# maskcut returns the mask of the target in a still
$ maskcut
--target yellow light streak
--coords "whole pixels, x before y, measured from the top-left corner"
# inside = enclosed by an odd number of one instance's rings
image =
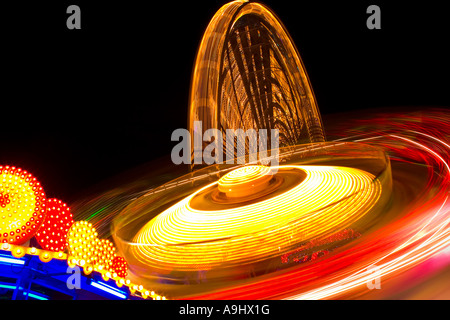
[[[223,177],[218,181],[218,190],[225,193],[229,197],[244,197],[248,195],[256,193],[267,188],[268,182],[273,178],[269,167],[261,166],[246,166],[239,169],[234,170]]]
[[[140,262],[152,268],[160,269],[195,270],[196,266],[201,265],[211,268],[218,266],[257,262],[279,254],[293,244],[326,235],[338,229],[346,228],[370,211],[380,197],[382,184],[370,173],[354,168],[331,166],[279,166],[277,172],[296,169],[306,173],[306,178],[296,186],[280,194],[258,202],[222,210],[198,210],[191,207],[190,202],[195,196],[212,187],[219,187],[219,181],[212,183],[198,190],[191,195],[167,209],[147,223],[134,237],[133,254]],[[230,173],[220,183],[228,183],[231,187],[246,181],[252,181],[267,169],[250,168]]]

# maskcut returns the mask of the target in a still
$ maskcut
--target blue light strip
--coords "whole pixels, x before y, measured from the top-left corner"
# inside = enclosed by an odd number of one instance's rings
[[[126,293],[108,284],[103,282],[97,281],[97,283],[101,285],[109,288],[117,292],[119,292],[124,294]]]
[[[118,297],[122,299],[126,299],[127,297],[125,293],[125,292],[112,289],[109,285],[99,282],[92,281],[91,284],[92,286],[109,293]]]
[[[11,290],[15,290],[17,287],[16,285],[12,285],[0,283],[0,288],[11,289]]]
[[[30,293],[24,292],[23,291],[23,295],[39,300],[48,300],[48,297],[42,296],[34,293],[28,292]],[[13,290],[20,289],[18,290],[23,290],[23,288],[21,287],[17,288],[17,286],[12,284],[0,283],[0,288],[8,289]]]
[[[23,292],[23,295],[29,295],[27,296],[38,300],[48,300],[48,298],[46,298],[46,297],[31,293],[28,293],[28,294],[25,292]]]
[[[23,265],[25,264],[25,261],[20,259],[14,258],[12,257],[0,256],[0,263],[14,264]]]

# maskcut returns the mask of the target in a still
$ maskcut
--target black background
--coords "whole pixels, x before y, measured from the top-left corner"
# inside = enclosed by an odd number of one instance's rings
[[[23,1],[1,5],[2,60],[1,69],[1,140],[0,163],[19,166],[33,173],[43,184],[48,196],[71,201],[79,191],[116,174],[169,154],[175,143],[170,141],[170,134],[177,128],[186,128],[190,79],[197,48],[208,23],[214,14],[226,1],[125,1],[121,2],[107,1]],[[444,1],[270,1],[265,2],[280,17],[295,42],[308,72],[322,114],[391,106],[448,106],[449,64],[448,40],[449,26]],[[81,30],[67,30],[66,25],[66,9],[72,3],[81,7]],[[381,7],[381,30],[368,30],[366,26],[367,8],[372,3]]]

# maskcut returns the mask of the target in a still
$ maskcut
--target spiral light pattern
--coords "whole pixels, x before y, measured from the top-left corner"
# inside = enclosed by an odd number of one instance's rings
[[[327,166],[280,166],[276,170],[300,170],[306,173],[306,178],[296,186],[282,193],[267,199],[250,204],[223,210],[196,210],[190,206],[191,199],[208,189],[217,186],[218,182],[207,185],[166,210],[147,223],[135,236],[134,256],[151,268],[175,268],[179,270],[190,270],[199,264],[210,268],[225,263],[229,265],[260,261],[276,254],[292,245],[292,241],[301,241],[326,235],[337,228],[344,228],[360,218],[371,210],[381,194],[381,183],[371,174],[361,170],[347,167]],[[255,167],[248,169],[240,169],[225,176],[219,183],[225,182],[231,186],[245,182],[258,180],[268,170],[263,167]]]
[[[225,193],[229,197],[242,197],[247,195],[256,193],[265,189],[272,176],[270,168],[263,166],[248,166],[234,170],[223,177],[218,181],[218,190]]]

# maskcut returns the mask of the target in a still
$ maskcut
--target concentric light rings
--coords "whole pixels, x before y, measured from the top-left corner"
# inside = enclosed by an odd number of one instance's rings
[[[326,235],[338,229],[345,228],[362,217],[374,206],[381,194],[381,184],[372,174],[358,169],[332,166],[279,166],[278,171],[295,168],[306,172],[306,178],[297,186],[277,196],[252,204],[230,209],[209,211],[193,209],[190,205],[190,199],[219,182],[214,182],[202,188],[166,210],[147,223],[135,236],[134,256],[143,263],[155,269],[175,268],[179,270],[191,270],[200,264],[210,268],[220,266],[256,262],[278,254],[295,243]]]

